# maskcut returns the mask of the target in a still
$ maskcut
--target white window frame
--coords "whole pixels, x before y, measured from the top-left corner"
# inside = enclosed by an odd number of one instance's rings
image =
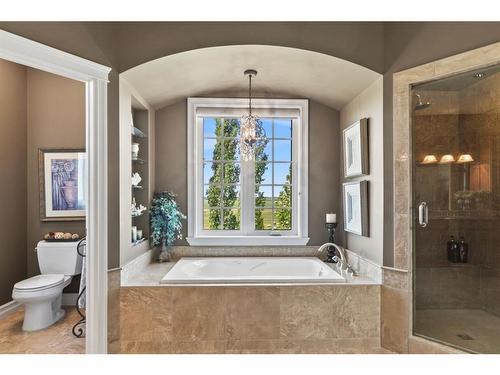
[[[187,241],[192,246],[245,246],[280,245],[285,246],[306,245],[309,240],[308,231],[308,99],[252,99],[253,112],[258,116],[267,117],[289,117],[293,119],[292,136],[293,168],[292,191],[293,196],[292,219],[292,231],[256,231],[247,224],[253,220],[245,220],[247,226],[242,226],[240,231],[220,230],[207,231],[203,229],[203,127],[202,118],[209,116],[239,117],[248,111],[248,99],[240,98],[188,98],[187,107],[187,114],[188,138],[187,142],[188,178],[188,234]],[[244,185],[245,180],[241,180],[240,194],[247,203],[247,215],[253,214],[254,196],[252,187]],[[242,174],[250,172],[242,168]],[[251,182],[250,178],[245,181]]]

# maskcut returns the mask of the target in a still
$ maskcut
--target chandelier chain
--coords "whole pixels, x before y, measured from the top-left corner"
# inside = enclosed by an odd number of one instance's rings
[[[251,94],[252,86],[252,74],[249,74],[249,114],[251,117],[252,113],[252,98]]]

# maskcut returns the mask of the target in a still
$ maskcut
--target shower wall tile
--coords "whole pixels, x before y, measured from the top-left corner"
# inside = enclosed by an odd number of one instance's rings
[[[494,43],[484,47],[469,51],[439,60],[434,62],[434,74],[438,76],[453,74],[457,72],[474,69],[475,67],[479,67],[500,62],[499,60],[500,50],[500,43]]]
[[[500,267],[497,265],[495,268],[491,267],[483,267],[481,277],[481,305],[484,310],[490,313],[495,315],[500,316]]]
[[[406,161],[395,161],[394,166],[395,173],[400,177],[395,183],[395,187],[396,187],[394,195],[394,209],[395,213],[400,214],[409,214],[409,180],[410,182],[408,162]]]
[[[121,289],[121,353],[147,352],[154,353],[303,353],[384,352],[380,347],[380,285],[375,285],[337,286],[281,286],[229,287],[225,286],[189,287],[126,287]]]
[[[416,309],[480,309],[480,291],[480,267],[467,265],[458,265],[449,267],[421,268],[416,268]]]
[[[408,232],[410,223],[409,222],[409,214],[400,214],[396,213],[394,216],[394,234],[395,238],[394,247],[394,264],[395,268],[407,270],[409,265],[409,243]]]

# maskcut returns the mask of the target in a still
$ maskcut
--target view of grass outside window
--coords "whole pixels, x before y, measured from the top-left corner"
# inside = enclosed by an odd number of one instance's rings
[[[248,175],[254,177],[255,209],[253,215],[255,222],[255,230],[292,230],[292,119],[259,119],[259,125],[266,137],[256,144],[254,161],[242,161],[240,157],[239,142],[240,119],[205,117],[203,121],[203,136],[204,148],[203,163],[204,197],[203,229],[208,230],[240,230],[242,213],[242,207],[241,200],[246,197],[240,197],[242,180],[249,177],[242,174],[242,163],[252,163],[246,166],[253,172]]]

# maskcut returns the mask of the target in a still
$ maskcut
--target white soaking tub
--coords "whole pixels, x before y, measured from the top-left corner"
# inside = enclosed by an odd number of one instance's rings
[[[192,258],[181,258],[161,280],[161,284],[265,284],[284,283],[288,284],[301,283],[340,283],[346,281],[342,276],[317,258],[313,257],[216,257]]]

